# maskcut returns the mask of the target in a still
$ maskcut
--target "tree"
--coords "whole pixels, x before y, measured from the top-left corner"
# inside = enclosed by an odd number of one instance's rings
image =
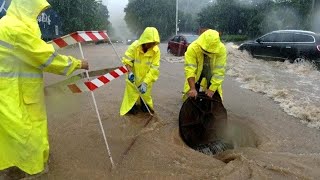
[[[63,30],[65,34],[67,34],[75,31],[84,30],[108,30],[112,27],[109,21],[108,22],[109,14],[107,7],[100,2],[93,0],[48,0],[54,10],[59,14],[63,22]]]
[[[249,24],[257,12],[249,6],[244,5],[239,2],[241,1],[233,0],[217,0],[216,2],[211,4],[203,9],[198,15],[199,17],[198,21],[201,27],[210,28],[215,29],[226,34],[235,34],[242,33],[249,34],[248,28]]]
[[[268,14],[268,18],[265,18],[263,22],[266,27],[269,28],[265,31],[268,31],[278,29],[305,29],[307,30],[311,28],[311,22],[310,24],[311,19],[312,5],[312,1],[310,0],[277,0],[274,5],[270,12]]]
[[[198,16],[198,21],[201,27],[213,28],[223,32],[225,34],[245,34],[254,37],[270,31],[282,29],[299,29],[310,30],[311,26],[312,0],[229,0],[217,0],[209,6],[202,9]]]
[[[125,20],[127,24],[129,29],[135,34],[139,36],[145,28],[145,27],[152,26],[157,28],[159,32],[162,39],[165,39],[172,35],[175,31],[175,1],[167,0],[133,0],[135,1],[130,1],[125,9]]]

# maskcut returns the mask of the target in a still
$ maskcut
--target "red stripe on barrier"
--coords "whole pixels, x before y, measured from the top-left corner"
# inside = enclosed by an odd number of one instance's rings
[[[82,91],[78,88],[76,84],[72,84],[68,85],[69,89],[74,93],[81,93]]]
[[[89,91],[93,91],[96,89],[97,89],[103,85],[107,84],[108,83],[114,79],[115,79],[128,72],[128,71],[125,66],[122,66],[108,73],[93,80],[85,82],[81,82],[74,84],[68,85],[69,89],[74,93],[77,93]],[[99,85],[99,87],[92,82],[96,82],[99,81],[103,83],[104,84]],[[83,87],[84,84],[86,88],[85,89],[81,89],[78,87]],[[108,79],[110,78],[106,77],[108,75],[109,77],[109,75],[113,77],[114,78]],[[121,73],[119,71],[119,74],[115,71],[120,69]]]
[[[114,78],[118,78],[120,75],[115,72],[116,71],[111,71],[110,73]]]
[[[53,40],[55,44],[56,43],[60,48],[67,46],[68,44],[61,38],[60,38]]]
[[[120,69],[119,70],[123,72],[123,73],[127,73],[129,71],[123,66],[118,68]]]
[[[105,32],[99,32],[99,33],[104,39],[108,39],[108,38]]]
[[[90,91],[92,91],[98,88],[98,87],[91,82],[89,81],[90,82],[85,82],[86,87],[87,86]]]
[[[91,32],[86,32],[87,35],[94,41],[98,41],[99,39]]]
[[[99,76],[101,77],[97,78],[105,84],[111,81],[104,76]]]
[[[76,40],[74,41],[81,42],[85,42],[85,40],[77,33],[73,33],[69,35],[74,39]]]

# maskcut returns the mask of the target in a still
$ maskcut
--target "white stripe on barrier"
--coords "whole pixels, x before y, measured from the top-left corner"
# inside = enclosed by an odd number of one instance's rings
[[[70,45],[73,44],[77,43],[77,41],[72,37],[71,36],[67,37],[68,38],[63,39],[66,43]]]
[[[92,83],[98,87],[100,87],[104,85],[104,83],[98,79],[95,79],[91,81]]]
[[[117,69],[114,71],[121,76],[122,74],[123,76],[123,72],[121,70]]]
[[[81,91],[90,91],[90,89],[83,83],[78,83],[77,86]]]
[[[99,33],[95,32],[92,34],[95,35],[99,40],[103,40],[104,39]]]
[[[86,41],[92,41],[92,39],[85,33],[80,33],[79,35]]]
[[[111,81],[111,80],[115,79],[112,75],[108,73],[108,74],[105,75],[105,77]]]

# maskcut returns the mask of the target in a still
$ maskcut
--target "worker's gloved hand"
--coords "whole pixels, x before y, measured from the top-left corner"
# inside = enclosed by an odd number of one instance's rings
[[[134,75],[131,71],[128,75],[128,80],[133,83],[134,81]]]
[[[210,90],[211,89],[207,89],[205,94],[209,97],[212,98],[215,92]]]
[[[86,62],[85,60],[81,62],[81,66],[80,69],[84,69],[88,70],[89,69],[89,65],[87,61]]]
[[[197,90],[195,89],[190,89],[187,94],[189,97],[196,98],[198,94]]]
[[[147,89],[147,84],[143,82],[138,88],[139,90],[142,94],[146,93]]]

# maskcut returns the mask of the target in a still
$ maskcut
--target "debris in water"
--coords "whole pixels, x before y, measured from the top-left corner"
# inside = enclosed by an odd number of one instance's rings
[[[233,149],[233,145],[231,144],[229,144],[219,140],[216,140],[216,141],[206,144],[201,144],[194,147],[192,148],[195,149],[197,151],[198,151],[207,155],[213,155],[224,151],[229,149]]]

